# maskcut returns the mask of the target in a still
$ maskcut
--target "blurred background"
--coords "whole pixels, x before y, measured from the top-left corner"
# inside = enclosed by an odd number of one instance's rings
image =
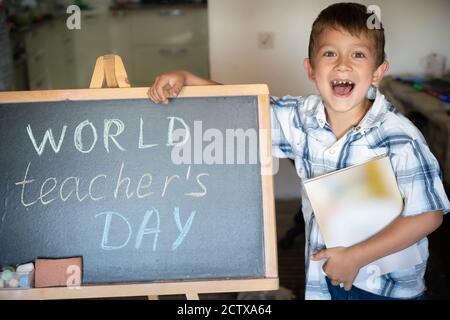
[[[267,83],[272,95],[304,95],[317,92],[303,71],[302,61],[306,56],[311,25],[321,10],[338,1],[324,0],[138,0],[133,1],[85,0],[74,1],[56,0],[39,1],[35,0],[0,1],[0,90],[30,90],[88,88],[97,56],[114,53],[122,57],[132,87],[149,86],[157,74],[176,69],[186,69],[200,76],[210,78],[226,84],[247,83]],[[382,91],[400,111],[410,118],[421,130],[441,166],[447,191],[450,185],[450,83],[449,69],[450,53],[450,0],[358,0],[361,4],[379,6],[386,35],[386,51],[390,66],[388,76],[381,85]],[[302,217],[298,212],[300,183],[293,166],[288,160],[282,160],[279,173],[275,178],[277,205],[278,236],[280,241],[280,275],[283,285],[302,298],[304,275],[302,251],[304,246]],[[450,298],[449,228],[446,221],[443,227],[432,236],[431,250],[436,252],[428,273],[430,297]],[[81,9],[79,29],[68,30],[66,23],[71,14],[65,11],[73,3]]]

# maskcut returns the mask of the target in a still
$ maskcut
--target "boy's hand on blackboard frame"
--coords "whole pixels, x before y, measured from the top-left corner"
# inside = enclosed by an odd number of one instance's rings
[[[155,103],[160,104],[160,103],[167,104],[169,102],[168,98],[173,98],[177,97],[184,86],[217,85],[221,85],[221,83],[208,79],[202,78],[191,73],[187,71],[181,71],[174,71],[167,73],[162,74],[156,77],[153,85],[149,88],[148,93],[149,98]]]
[[[156,77],[153,85],[149,88],[148,93],[149,98],[155,103],[160,104],[168,104],[169,102],[168,98],[173,98],[177,97],[186,82],[186,72],[182,71],[174,71],[168,73],[162,74]]]

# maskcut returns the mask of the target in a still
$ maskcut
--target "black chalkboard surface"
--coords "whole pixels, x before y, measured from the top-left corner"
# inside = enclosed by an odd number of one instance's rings
[[[89,98],[89,94],[82,99],[46,99],[39,96],[38,101],[10,101],[0,94],[0,265],[11,265],[31,261],[39,257],[83,257],[83,280],[85,284],[98,283],[219,279],[264,278],[267,274],[267,240],[263,202],[273,206],[273,195],[264,201],[260,157],[252,157],[259,154],[259,95],[184,97],[172,101],[169,106],[155,105],[140,94],[140,98]],[[244,133],[247,154],[243,159],[236,132]]]

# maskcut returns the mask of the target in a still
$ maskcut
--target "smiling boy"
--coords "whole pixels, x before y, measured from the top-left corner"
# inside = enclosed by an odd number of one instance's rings
[[[443,214],[450,210],[450,204],[442,184],[439,165],[429,149],[421,133],[384,98],[377,88],[388,67],[384,52],[385,39],[382,26],[378,29],[368,29],[366,23],[370,16],[365,6],[353,3],[338,3],[330,6],[322,11],[313,24],[309,46],[309,57],[304,60],[304,66],[310,80],[314,82],[320,94],[301,97],[286,96],[281,98],[271,97],[271,117],[273,154],[278,157],[294,159],[298,176],[304,180],[366,161],[379,155],[388,154],[404,201],[404,209],[399,217],[379,233],[367,240],[350,247],[325,248],[318,225],[304,188],[301,191],[303,212],[306,228],[305,258],[306,262],[306,299],[422,299],[425,289],[424,276],[428,255],[427,236],[442,224]],[[372,278],[370,283],[352,284],[359,269],[380,258],[397,252],[417,243],[423,262],[416,266]],[[186,71],[177,71],[158,76],[149,91],[149,96],[155,103],[168,103],[168,96],[176,97],[184,85],[207,85],[219,83],[200,78]]]

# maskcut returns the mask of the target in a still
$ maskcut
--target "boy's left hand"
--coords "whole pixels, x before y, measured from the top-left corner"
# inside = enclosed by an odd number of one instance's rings
[[[335,286],[343,283],[345,290],[348,291],[351,289],[353,282],[357,275],[360,268],[350,248],[344,247],[336,247],[332,248],[324,249],[315,253],[316,254],[311,255],[311,259],[315,261],[326,259],[328,259],[323,266],[323,270],[328,277]]]

